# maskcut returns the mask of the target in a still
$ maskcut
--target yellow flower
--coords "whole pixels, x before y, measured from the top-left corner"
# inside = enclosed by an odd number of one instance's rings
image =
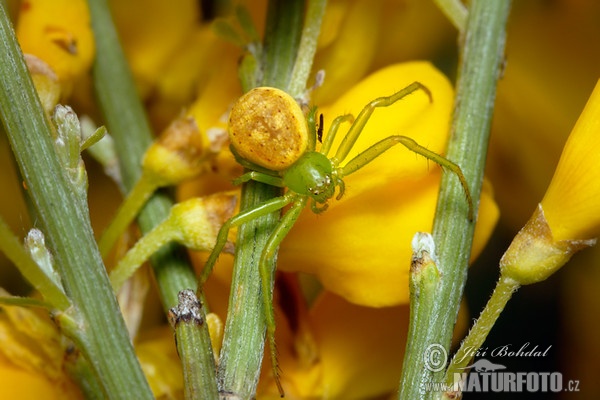
[[[598,152],[600,145],[600,80],[596,86],[567,141],[552,180],[541,203],[555,240],[578,239],[587,239],[598,236],[600,232],[600,159]]]
[[[282,382],[287,399],[337,399],[341,400],[378,398],[397,389],[406,341],[409,312],[408,305],[380,308],[373,308],[353,304],[330,292],[322,292],[308,308],[304,295],[300,290],[296,274],[279,274],[276,286],[277,328],[277,340]],[[257,395],[259,400],[278,399],[279,395],[272,376],[269,361],[265,359]],[[459,337],[467,326],[466,313],[461,311],[455,332]]]
[[[522,284],[529,284],[544,280],[565,264],[575,252],[595,244],[595,238],[600,232],[600,183],[598,178],[600,174],[600,160],[597,151],[600,141],[600,83],[598,83],[568,139],[552,180],[543,199],[532,217],[514,239],[501,261],[502,274],[513,279]]]
[[[3,306],[0,310],[0,337],[2,341],[0,348],[0,398],[7,399],[83,399],[83,395],[67,373],[66,368],[67,343],[62,337],[54,324],[46,314],[15,306]],[[1,290],[3,297],[7,293]]]
[[[551,178],[565,141],[599,76],[600,52],[594,50],[600,41],[600,2],[560,0],[550,2],[538,1],[515,2],[511,15],[506,49],[507,63],[503,78],[499,80],[488,161],[487,173],[494,185],[497,201],[502,211],[502,223],[515,230],[519,229],[543,195]]]
[[[331,291],[357,304],[381,307],[406,303],[408,299],[408,273],[411,254],[410,242],[415,232],[431,230],[439,186],[440,168],[400,146],[396,146],[357,172],[345,178],[346,192],[340,201],[331,200],[328,211],[318,215],[306,210],[282,244],[279,257],[279,268],[286,271],[299,271],[315,274],[327,290]],[[427,96],[421,93],[414,93],[392,106],[375,110],[349,157],[349,159],[382,138],[395,134],[402,134],[413,138],[433,151],[443,153],[446,143],[453,96],[452,88],[446,78],[427,62],[412,62],[388,67],[370,76],[354,87],[331,106],[323,110],[327,122],[337,116],[350,112],[357,114],[363,106],[377,97],[387,95],[415,81],[423,83],[433,93],[433,102],[429,103]],[[498,211],[487,185],[481,199],[474,254],[478,253],[487,241],[498,217]],[[334,148],[341,140],[344,133],[340,129]]]
[[[56,74],[61,85],[63,98],[68,96],[76,82],[80,79],[90,70],[95,50],[93,35],[91,29],[89,11],[85,0],[29,0],[22,2],[16,29],[17,36],[23,52],[32,54],[47,63]]]
[[[325,84],[315,90],[313,98],[317,104],[329,104],[368,74],[384,66],[407,60],[422,59],[433,59],[434,51],[450,40],[454,40],[451,34],[453,30],[450,24],[439,10],[432,2],[415,0],[383,0],[374,2],[367,0],[334,0],[328,2],[319,39],[319,43],[313,71],[325,70]]]
[[[174,3],[159,0],[139,1],[114,1],[110,1],[114,17],[130,67],[134,75],[142,97],[146,97],[160,78],[164,75],[168,65],[185,47],[188,43],[187,39],[193,36],[201,17],[198,2],[193,0],[180,0]]]

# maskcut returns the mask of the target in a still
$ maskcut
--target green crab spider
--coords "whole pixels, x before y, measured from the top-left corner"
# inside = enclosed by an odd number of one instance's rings
[[[425,91],[431,103],[432,95],[428,88],[419,82],[415,82],[388,97],[377,98],[365,106],[355,119],[349,113],[335,118],[318,151],[315,142],[322,137],[322,119],[317,130],[316,108],[312,109],[305,118],[301,108],[291,96],[278,89],[267,87],[254,88],[239,99],[232,109],[229,121],[231,148],[237,161],[249,171],[233,181],[237,185],[252,180],[287,189],[285,194],[267,201],[251,209],[243,211],[226,221],[219,231],[216,243],[205,265],[200,278],[201,284],[206,282],[219,255],[226,243],[229,230],[252,220],[290,206],[283,215],[271,234],[261,255],[259,263],[263,301],[272,366],[279,391],[284,395],[278,376],[278,365],[275,348],[275,320],[272,302],[273,281],[268,261],[274,257],[281,242],[294,225],[301,212],[309,203],[313,212],[318,213],[325,211],[331,198],[341,199],[345,191],[344,178],[363,167],[397,144],[401,144],[413,152],[433,161],[456,175],[465,192],[469,207],[468,219],[473,220],[473,209],[472,200],[467,183],[459,166],[440,155],[425,148],[409,137],[398,135],[390,136],[381,140],[345,163],[347,157],[375,109],[381,107],[388,107],[417,90]],[[334,156],[328,156],[341,123],[352,123]]]

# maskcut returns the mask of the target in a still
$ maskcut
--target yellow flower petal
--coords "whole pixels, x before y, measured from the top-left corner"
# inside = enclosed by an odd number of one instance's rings
[[[600,235],[600,159],[598,152],[600,145],[600,80],[596,86],[569,137],[565,146],[553,178],[541,203],[547,220],[555,240],[588,239]]]
[[[165,67],[187,42],[187,38],[192,35],[195,27],[200,18],[199,3],[193,0],[180,0],[175,3],[158,0],[136,1],[114,1],[110,4],[126,55],[142,96],[145,97],[163,75]]]
[[[329,103],[338,96],[340,92],[357,82],[367,71],[377,46],[377,41],[380,23],[378,19],[380,7],[380,1],[357,0],[342,4],[333,4],[327,8],[332,8],[335,12],[332,19],[326,16],[325,22],[327,22],[325,31],[328,37],[334,35],[337,26],[339,26],[335,41],[330,45],[319,51],[315,59],[314,71],[324,70],[326,75],[326,84],[315,91],[314,98],[317,104]],[[343,22],[339,22],[339,14],[344,14]],[[345,8],[344,12],[340,8]]]
[[[95,50],[93,34],[91,29],[89,11],[85,0],[29,0],[22,3],[18,19],[16,31],[18,39],[24,53],[29,53],[34,55],[47,63],[57,75],[63,89],[63,95],[68,95],[74,83],[90,70]]]
[[[410,245],[414,232],[431,230],[438,194],[440,173],[435,173],[423,180],[406,195],[405,183],[392,184],[363,194],[351,200],[342,200],[339,206],[318,215],[306,210],[283,243],[279,255],[279,268],[288,271],[300,271],[315,274],[326,289],[342,296],[349,301],[359,304],[380,307],[407,303],[409,298],[408,285],[408,275],[412,251]],[[473,250],[474,256],[480,252],[490,236],[499,215],[491,194],[486,189],[481,198],[478,224]]]
[[[2,344],[0,348],[0,398],[5,399],[78,399],[83,398],[78,388],[67,374],[65,366],[65,350],[61,336],[56,327],[50,320],[48,316],[25,308],[14,306],[3,306],[0,312],[0,340]]]
[[[597,150],[600,145],[600,80],[596,86],[567,141],[552,180],[541,203],[525,226],[515,238],[501,260],[502,275],[511,278],[522,284],[536,283],[546,279],[564,265],[574,253],[596,243],[595,237],[600,233],[600,179],[600,158]]]
[[[408,307],[385,308],[376,310],[351,304],[332,294],[325,294],[311,310],[312,321],[315,327],[315,338],[321,349],[320,356],[323,362],[323,398],[352,399],[360,399],[369,398],[392,391],[397,385],[400,374],[403,354],[408,326]]]
[[[376,109],[347,157],[346,162],[378,141],[392,135],[402,135],[410,137],[430,150],[442,154],[445,150],[453,99],[453,90],[447,78],[428,62],[409,62],[387,67],[371,75],[352,88],[332,105],[321,110],[327,126],[337,116],[349,113],[357,116],[364,106],[378,97],[390,95],[418,80],[432,92],[434,102],[430,103],[427,95],[421,91],[414,92],[391,106]],[[399,145],[388,151],[365,167],[345,179],[347,184],[346,199],[375,187],[384,186],[391,180],[397,181],[401,179],[415,181],[437,167],[422,157]],[[349,126],[344,123],[337,135],[331,153],[335,152]],[[330,206],[336,206],[336,202],[331,202]]]

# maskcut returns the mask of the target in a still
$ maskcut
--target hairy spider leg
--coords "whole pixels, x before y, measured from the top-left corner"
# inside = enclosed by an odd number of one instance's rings
[[[274,376],[280,395],[284,397],[284,392],[279,379],[279,366],[277,356],[275,337],[275,331],[276,327],[273,303],[273,277],[274,271],[269,265],[269,261],[274,257],[279,246],[294,225],[300,214],[305,207],[309,196],[296,196],[297,198],[278,223],[269,237],[261,255],[259,263],[263,301],[263,305],[267,328],[267,337],[269,344],[271,364]]]
[[[283,178],[260,172],[254,171],[250,171],[245,173],[239,177],[232,181],[234,185],[239,185],[243,183],[247,182],[251,180],[267,184],[278,187],[284,187]]]
[[[338,174],[342,178],[355,172],[369,163],[392,147],[397,144],[401,144],[411,151],[428,159],[449,170],[457,176],[463,189],[467,199],[469,209],[468,216],[469,220],[473,221],[474,216],[473,203],[468,185],[460,167],[456,164],[444,157],[420,145],[414,139],[404,136],[394,135],[381,140],[362,152],[349,161],[342,167],[338,169]]]
[[[282,196],[274,198],[246,211],[244,211],[232,217],[223,224],[218,233],[216,243],[205,265],[200,278],[200,284],[203,285],[207,280],[210,275],[219,255],[227,242],[228,231],[232,228],[238,226],[247,222],[279,210],[294,201],[296,194],[292,193],[288,193]]]
[[[276,176],[276,172],[269,169],[253,163],[241,157],[234,147],[230,145],[230,150],[234,156],[237,162],[245,168],[251,170],[263,173],[269,175]],[[233,182],[235,183],[235,179]],[[239,179],[241,178],[236,178]]]
[[[430,102],[432,102],[432,95],[429,89],[419,82],[413,82],[413,83],[401,90],[390,96],[378,98],[372,101],[363,108],[343,139],[334,158],[337,163],[342,163],[356,142],[362,131],[375,109],[379,107],[387,107],[416,91],[421,90],[428,95]]]
[[[330,150],[336,136],[338,130],[341,123],[345,122],[349,122],[351,125],[354,121],[354,116],[351,114],[346,114],[336,117],[333,121],[331,127],[329,129],[320,149],[321,153],[327,156]]]

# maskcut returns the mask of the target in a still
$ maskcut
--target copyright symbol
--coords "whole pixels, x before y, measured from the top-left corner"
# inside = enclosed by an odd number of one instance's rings
[[[438,372],[444,369],[446,365],[447,357],[447,353],[445,347],[439,344],[432,344],[427,347],[423,356],[423,359],[426,369],[432,372]]]

